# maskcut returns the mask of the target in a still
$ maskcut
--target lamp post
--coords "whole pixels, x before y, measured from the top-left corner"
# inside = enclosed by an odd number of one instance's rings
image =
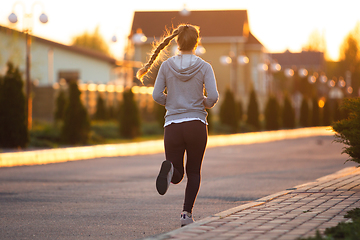
[[[233,90],[235,98],[237,96],[237,92],[238,88],[237,83],[237,65],[244,65],[249,63],[249,58],[243,54],[242,54],[238,56],[233,52],[231,52],[230,51],[229,56],[221,56],[220,59],[220,63],[224,65],[230,65],[231,67],[231,73],[232,73],[230,77],[230,85]]]
[[[15,13],[14,14],[16,5],[19,4],[23,7],[24,15],[23,22],[24,20],[23,27],[23,32],[25,33],[26,49],[26,96],[27,102],[26,100],[27,112],[27,125],[28,129],[31,129],[32,125],[32,110],[31,87],[31,78],[30,74],[31,64],[31,33],[32,29],[31,22],[33,14],[34,7],[36,4],[40,4],[43,9],[43,5],[39,2],[36,2],[32,5],[30,13],[25,13],[25,7],[21,2],[17,2],[13,5],[13,9],[11,14],[9,15],[8,20],[12,23],[14,24],[18,22],[17,16]],[[42,13],[39,17],[39,21],[44,24],[48,22],[48,18],[46,14],[43,12]]]
[[[272,94],[274,90],[273,81],[273,74],[280,71],[281,69],[281,65],[278,63],[274,61],[267,60],[266,63],[260,64],[259,67],[260,70],[265,72],[266,76],[265,85],[265,89],[267,94]]]

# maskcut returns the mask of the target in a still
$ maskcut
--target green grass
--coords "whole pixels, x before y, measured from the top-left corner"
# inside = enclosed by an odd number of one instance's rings
[[[317,230],[316,236],[312,237],[298,239],[301,240],[359,240],[360,238],[360,208],[355,208],[355,209],[348,211],[346,215],[343,217],[349,219],[345,222],[340,222],[337,226],[329,228],[326,229],[323,235],[318,231]]]
[[[119,124],[115,121],[92,121],[90,135],[88,145],[107,144],[113,144],[131,142],[137,142],[163,139],[163,127],[155,122],[146,122],[142,124],[142,136],[132,139],[122,138],[119,133]],[[57,124],[57,125],[46,122],[35,121],[33,124],[33,127],[29,134],[30,136],[30,141],[27,148],[57,148],[63,146],[61,142],[60,135],[61,124]]]

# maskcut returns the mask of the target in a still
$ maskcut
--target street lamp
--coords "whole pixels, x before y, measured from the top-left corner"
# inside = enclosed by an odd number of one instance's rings
[[[31,33],[32,29],[30,21],[32,20],[33,13],[34,7],[36,4],[40,4],[43,9],[43,5],[39,2],[36,2],[32,5],[30,13],[25,13],[25,6],[20,2],[16,2],[13,6],[13,10],[11,14],[9,15],[8,20],[12,23],[14,24],[18,22],[18,20],[17,15],[13,12],[15,12],[15,5],[20,4],[23,8],[24,13],[24,17],[23,22],[24,20],[25,25],[23,25],[23,32],[25,33],[26,47],[26,89],[27,109],[27,125],[28,129],[31,129],[32,125],[32,110],[31,87],[31,79],[30,75],[31,61]],[[42,11],[42,13],[39,17],[39,21],[44,24],[48,22],[48,18],[46,14]]]
[[[132,39],[134,44],[136,45],[140,45],[146,42],[147,41],[147,37],[145,35],[142,31],[143,30],[139,28],[133,36]]]
[[[294,76],[294,70],[290,68],[288,68],[284,70],[284,73],[287,78],[289,78],[293,76]]]
[[[244,65],[249,63],[249,59],[246,55],[242,54],[238,56],[233,52],[231,52],[230,51],[229,56],[221,56],[220,59],[220,63],[223,65],[231,65],[231,72],[230,83],[231,87],[233,90],[235,97],[237,96],[237,65]]]
[[[258,70],[265,72],[265,84],[264,82],[265,91],[269,94],[273,93],[274,89],[273,83],[274,73],[279,72],[281,69],[281,65],[275,61],[267,60],[266,63],[259,64],[258,68],[260,69]]]

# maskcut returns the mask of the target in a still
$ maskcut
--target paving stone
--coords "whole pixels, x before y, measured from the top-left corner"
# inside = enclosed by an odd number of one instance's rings
[[[324,177],[313,183],[300,187],[294,191],[270,200],[266,203],[249,208],[241,211],[235,212],[224,218],[211,221],[183,232],[180,238],[177,236],[173,239],[205,239],[262,240],[293,240],[301,237],[314,236],[318,229],[321,233],[327,228],[335,226],[340,222],[346,220],[343,216],[350,210],[356,207],[360,207],[360,169],[353,169],[346,177],[340,177],[336,174]],[[339,174],[346,175],[346,171]]]

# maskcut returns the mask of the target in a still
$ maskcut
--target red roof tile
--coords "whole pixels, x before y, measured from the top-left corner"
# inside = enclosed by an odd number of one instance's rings
[[[172,30],[172,28],[182,23],[186,23],[196,25],[200,27],[201,37],[240,37],[249,34],[247,11],[245,10],[215,10],[213,11],[191,11],[188,16],[181,15],[179,11],[160,11],[148,12],[138,11],[134,13],[132,28],[132,33],[134,33],[140,28],[147,37],[153,37],[158,38],[164,35],[165,28]]]

